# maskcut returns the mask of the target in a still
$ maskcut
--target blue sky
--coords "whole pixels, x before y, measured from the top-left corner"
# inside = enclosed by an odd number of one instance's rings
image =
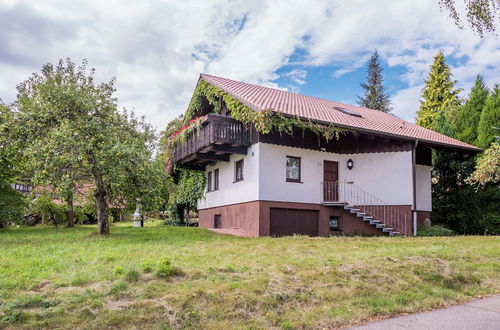
[[[477,74],[482,74],[489,86],[500,82],[500,41],[498,36],[488,35],[482,40],[469,29],[460,30],[434,0],[349,0],[251,0],[148,0],[125,3],[119,0],[48,0],[40,1],[18,0],[2,0],[0,7],[0,98],[11,103],[16,95],[15,86],[46,63],[70,56],[76,63],[85,58],[96,71],[96,79],[107,81],[116,76],[119,104],[142,115],[158,129],[185,110],[200,72],[353,104],[362,91],[359,85],[366,78],[366,63],[373,49],[378,49],[384,70],[385,84],[392,98],[393,113],[407,120],[413,120],[419,105],[420,93],[433,58],[439,50],[443,51],[460,88],[464,90],[461,96],[466,96]],[[457,1],[459,12],[463,12],[463,2]]]

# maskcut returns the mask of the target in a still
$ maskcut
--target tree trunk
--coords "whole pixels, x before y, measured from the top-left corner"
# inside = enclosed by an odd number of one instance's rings
[[[68,195],[67,200],[67,204],[68,208],[67,213],[67,223],[66,227],[74,227],[75,223],[74,218],[74,213],[73,196],[73,192],[70,192]]]
[[[106,193],[102,176],[98,170],[94,167],[93,171],[95,182],[96,188],[94,194],[95,199],[96,203],[97,215],[98,229],[98,233],[102,235],[109,235],[109,223],[107,214]]]

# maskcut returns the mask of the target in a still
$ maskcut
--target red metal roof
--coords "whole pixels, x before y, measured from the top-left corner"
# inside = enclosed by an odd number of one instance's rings
[[[476,151],[482,150],[463,142],[403,120],[393,115],[380,111],[318,98],[266,87],[236,81],[206,74],[201,74],[200,79],[224,91],[252,109],[258,111],[269,109],[282,112],[284,114],[306,118],[320,122],[331,123],[339,127],[349,128],[359,131],[370,132],[375,134],[421,141],[426,143]],[[334,107],[345,108],[362,116],[360,117],[350,115],[335,109]]]

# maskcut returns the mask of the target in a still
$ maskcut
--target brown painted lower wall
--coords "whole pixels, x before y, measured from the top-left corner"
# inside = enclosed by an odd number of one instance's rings
[[[276,208],[318,211],[318,236],[327,236],[331,235],[329,224],[330,216],[336,216],[340,217],[339,226],[339,230],[348,235],[366,234],[367,235],[385,235],[387,234],[345,210],[340,206],[326,206],[318,204],[286,202],[266,201],[255,201],[199,210],[199,226],[203,228],[213,228],[215,215],[221,214],[222,228],[237,228],[246,231],[253,236],[270,236],[270,218],[271,208]],[[407,221],[407,229],[406,234],[410,235],[412,230],[411,211],[411,206],[407,205],[394,206],[400,211],[408,214]]]
[[[431,219],[431,212],[429,211],[417,211],[417,225],[421,225],[425,223],[424,222],[426,218]]]
[[[203,228],[214,228],[214,221],[215,215],[220,214],[221,218],[222,228],[238,228],[248,232],[251,236],[259,236],[259,201],[254,201],[252,202],[248,202],[206,209],[199,210],[199,226]]]

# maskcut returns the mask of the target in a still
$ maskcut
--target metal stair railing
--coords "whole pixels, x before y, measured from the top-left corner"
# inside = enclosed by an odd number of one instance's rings
[[[387,228],[389,227],[405,236],[408,234],[407,213],[389,204],[377,197],[356,186],[352,183],[345,180],[344,181],[324,182],[324,201],[329,202],[346,203],[354,209],[359,209],[359,212],[372,217],[377,220]]]

